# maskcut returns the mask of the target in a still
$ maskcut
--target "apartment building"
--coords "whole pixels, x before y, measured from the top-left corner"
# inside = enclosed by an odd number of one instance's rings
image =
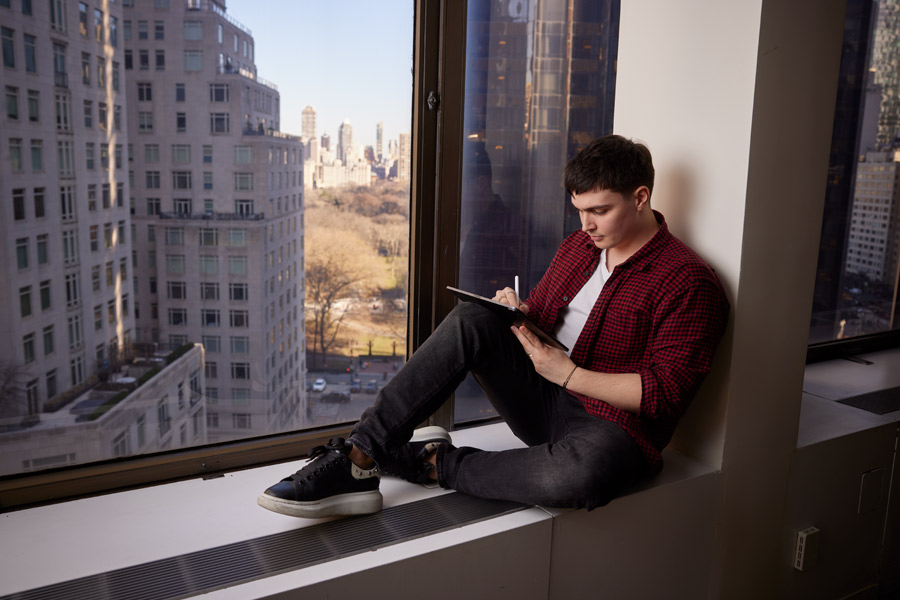
[[[138,341],[173,347],[189,341],[202,342],[206,350],[207,422],[210,442],[295,428],[305,409],[305,379],[303,299],[303,158],[300,138],[280,133],[280,97],[276,86],[257,76],[252,33],[225,12],[224,3],[194,0],[161,4],[126,2],[123,14],[124,67],[129,102],[128,124],[133,133],[129,140],[128,169],[133,185],[130,201],[135,229],[135,334]]]

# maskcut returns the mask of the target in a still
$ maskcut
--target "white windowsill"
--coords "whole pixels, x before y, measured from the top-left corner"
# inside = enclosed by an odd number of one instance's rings
[[[0,596],[60,582],[312,525],[321,521],[296,519],[272,513],[255,505],[258,493],[298,468],[300,461],[236,472],[207,481],[196,479],[34,508],[0,515],[0,552],[5,558],[0,575]],[[482,522],[354,556],[214,592],[208,598],[245,598],[308,585],[521,527],[563,515],[568,511],[531,508]],[[665,452],[666,467],[661,475],[644,483],[613,503],[628,502],[628,495],[716,472],[714,468],[674,452]],[[523,446],[502,423],[453,432],[453,443],[493,450]],[[381,487],[386,508],[451,492],[439,489],[428,489],[393,478],[383,478]]]

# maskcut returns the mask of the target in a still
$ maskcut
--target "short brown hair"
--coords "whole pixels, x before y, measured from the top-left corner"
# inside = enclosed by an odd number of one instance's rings
[[[565,165],[564,178],[566,190],[571,194],[581,194],[598,189],[603,190],[607,189],[617,193],[629,193],[641,186],[646,186],[652,194],[655,173],[650,152],[646,146],[618,135],[607,135],[593,141]]]

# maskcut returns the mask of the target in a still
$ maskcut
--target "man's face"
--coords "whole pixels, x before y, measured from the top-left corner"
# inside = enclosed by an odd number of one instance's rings
[[[582,194],[571,194],[572,205],[578,210],[582,225],[581,229],[589,235],[597,248],[610,249],[630,242],[638,231],[640,226],[638,209],[640,202],[638,193],[624,194],[611,191],[596,189]]]

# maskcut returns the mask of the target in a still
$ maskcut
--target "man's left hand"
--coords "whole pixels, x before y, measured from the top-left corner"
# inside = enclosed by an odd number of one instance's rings
[[[561,386],[575,365],[575,364],[564,351],[545,344],[523,325],[513,325],[511,329],[521,344],[526,353],[532,361],[537,372],[546,379]]]

